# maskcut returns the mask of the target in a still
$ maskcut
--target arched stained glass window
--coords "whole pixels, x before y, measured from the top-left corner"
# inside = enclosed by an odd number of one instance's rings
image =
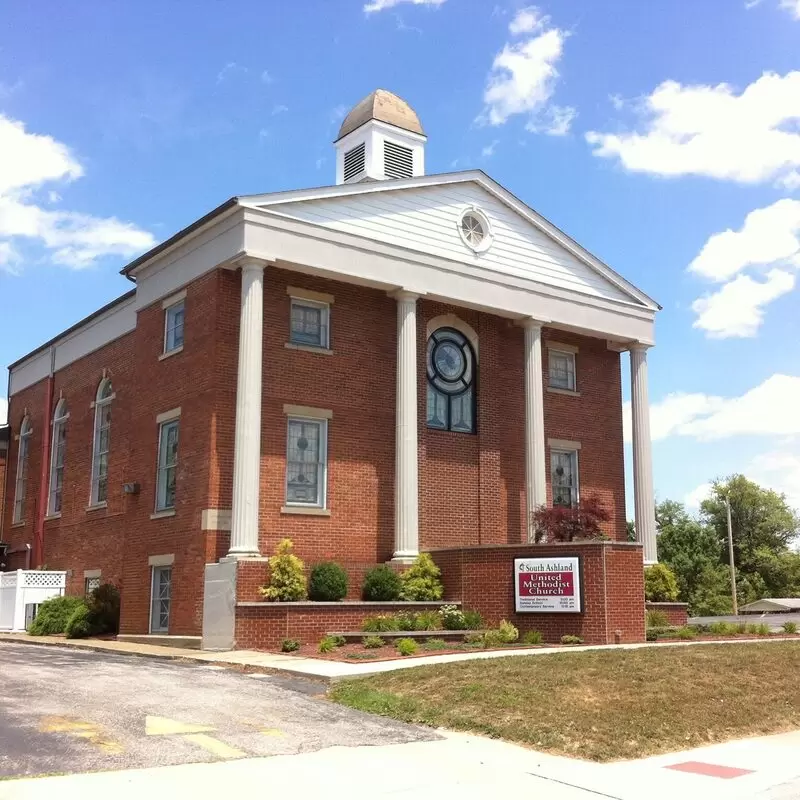
[[[432,332],[427,343],[427,424],[430,428],[468,433],[474,433],[476,429],[475,355],[468,339],[459,331],[449,327],[442,327]]]

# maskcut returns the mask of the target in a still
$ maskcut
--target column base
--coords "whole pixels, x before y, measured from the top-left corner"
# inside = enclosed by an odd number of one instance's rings
[[[220,562],[236,561],[247,560],[268,561],[268,557],[264,557],[257,551],[253,552],[230,552],[220,559]]]
[[[397,552],[388,563],[396,565],[410,565],[416,560],[419,555],[419,552]]]

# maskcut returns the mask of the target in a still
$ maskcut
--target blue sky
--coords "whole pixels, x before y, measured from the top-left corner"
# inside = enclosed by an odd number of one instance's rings
[[[739,470],[784,492],[800,507],[800,319],[796,281],[800,260],[800,0],[705,0],[701,3],[629,0],[551,0],[537,4],[467,0],[323,0],[276,2],[197,3],[191,12],[181,3],[1,3],[0,38],[0,362],[9,363],[129,288],[117,271],[132,257],[234,195],[329,184],[335,180],[332,141],[344,112],[376,86],[393,90],[416,108],[428,135],[428,173],[480,167],[663,304],[650,366],[656,490],[659,498],[699,499],[708,480]]]

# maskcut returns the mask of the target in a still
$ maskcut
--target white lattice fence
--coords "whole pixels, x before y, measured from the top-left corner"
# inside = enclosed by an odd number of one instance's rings
[[[0,574],[0,630],[11,631],[25,631],[26,606],[39,604],[52,597],[63,595],[66,583],[66,571],[42,571],[19,570]]]

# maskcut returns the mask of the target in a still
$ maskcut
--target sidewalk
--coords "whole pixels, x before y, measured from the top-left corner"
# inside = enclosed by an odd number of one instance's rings
[[[790,638],[704,641],[684,641],[611,645],[590,645],[472,652],[429,656],[373,662],[348,663],[249,650],[214,652],[137,643],[102,640],[69,640],[58,637],[35,637],[22,633],[0,633],[0,643],[11,642],[42,646],[53,646],[100,651],[144,657],[187,660],[255,671],[279,673],[328,682],[354,677],[360,677],[402,669],[454,662],[509,657],[524,657],[545,656],[557,653],[620,649],[631,650],[649,647],[696,647],[713,645],[760,644],[790,641]]]

